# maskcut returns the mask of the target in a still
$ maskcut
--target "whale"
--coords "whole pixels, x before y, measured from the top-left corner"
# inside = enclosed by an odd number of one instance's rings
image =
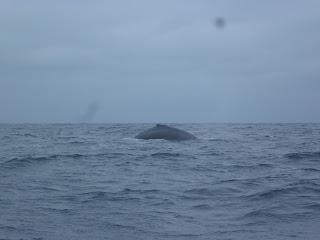
[[[156,126],[146,130],[138,134],[138,135],[134,137],[137,139],[151,140],[149,139],[161,139],[173,141],[177,141],[192,140],[196,139],[196,137],[190,133],[187,132],[183,130],[172,127],[162,124],[156,124]]]

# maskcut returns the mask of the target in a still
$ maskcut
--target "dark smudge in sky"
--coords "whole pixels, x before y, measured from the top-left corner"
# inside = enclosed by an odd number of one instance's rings
[[[85,113],[82,117],[81,120],[81,122],[88,123],[92,122],[94,119],[96,115],[99,110],[99,106],[98,102],[93,102],[89,104]]]
[[[214,26],[219,29],[223,29],[226,25],[226,21],[225,19],[221,17],[217,17],[214,21]]]

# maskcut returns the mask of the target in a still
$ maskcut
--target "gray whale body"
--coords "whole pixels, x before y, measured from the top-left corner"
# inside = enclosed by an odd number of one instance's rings
[[[143,139],[147,140],[152,139],[161,139],[179,141],[196,139],[197,138],[193,135],[185,131],[165,125],[161,124],[157,124],[156,126],[140,133],[135,138],[139,139]]]

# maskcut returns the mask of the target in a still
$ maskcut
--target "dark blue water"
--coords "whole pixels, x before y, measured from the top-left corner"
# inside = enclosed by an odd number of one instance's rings
[[[73,125],[0,125],[0,239],[244,239],[319,239],[320,233],[320,124],[190,124],[172,125],[191,132],[197,136],[199,140],[180,142],[173,142],[162,140],[136,140],[132,136],[153,125],[147,124],[75,124]]]

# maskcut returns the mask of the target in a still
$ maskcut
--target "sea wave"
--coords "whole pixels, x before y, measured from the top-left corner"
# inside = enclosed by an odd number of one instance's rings
[[[92,191],[78,194],[77,196],[81,199],[81,202],[102,201],[139,201],[143,198],[153,195],[158,195],[160,194],[161,196],[166,195],[166,193],[157,189],[132,189],[126,188],[117,192],[97,191]]]
[[[213,207],[207,204],[198,204],[200,205],[196,205],[192,206],[192,209],[197,210],[201,210],[205,211],[212,210],[213,208]]]
[[[228,187],[218,187],[216,188],[195,188],[188,190],[184,191],[184,197],[196,196],[205,197],[225,196],[230,196],[235,194],[241,192],[239,189]]]
[[[102,158],[100,157],[113,158],[122,157],[123,155],[130,156],[130,154],[118,153],[113,153],[111,152],[109,153],[86,154],[80,154],[76,153],[70,154],[55,154],[44,156],[32,156],[20,157],[12,158],[8,160],[1,163],[0,162],[0,167],[18,167],[27,166],[31,164],[38,163],[42,163],[53,160],[64,159],[72,159],[74,160],[84,158],[92,158],[90,157]]]
[[[283,212],[279,209],[275,208],[266,208],[264,209],[252,210],[244,214],[239,218],[242,219],[256,219],[254,220],[260,219],[260,220],[264,219],[269,222],[272,218],[273,221],[284,222],[282,221],[290,222],[295,219],[300,219],[308,218],[312,214],[308,211],[304,211],[294,212],[287,211],[289,212]]]
[[[315,151],[313,152],[296,152],[285,154],[284,157],[289,159],[296,160],[305,159],[320,160],[320,151]]]
[[[248,200],[257,201],[264,201],[274,199],[278,199],[284,197],[288,197],[293,196],[291,197],[297,198],[300,196],[304,197],[309,196],[316,195],[320,193],[320,188],[318,187],[313,187],[309,185],[307,186],[289,186],[291,185],[281,188],[277,188],[264,191],[255,193],[245,196]]]
[[[178,153],[162,152],[159,152],[151,154],[152,157],[179,157],[183,155],[179,153]]]

